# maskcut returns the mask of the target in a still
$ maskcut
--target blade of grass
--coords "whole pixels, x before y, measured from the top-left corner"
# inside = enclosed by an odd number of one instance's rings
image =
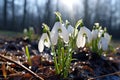
[[[25,46],[25,50],[28,61],[31,66],[32,66],[32,61],[31,63],[30,55],[29,51],[28,46]]]

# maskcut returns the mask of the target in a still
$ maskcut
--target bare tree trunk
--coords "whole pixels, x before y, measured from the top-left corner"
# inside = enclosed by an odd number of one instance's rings
[[[110,1],[110,8],[111,6],[110,11],[109,24],[109,29],[111,32],[112,28],[112,22],[114,11],[113,13],[112,7],[112,3]]]
[[[83,21],[84,19],[84,24],[89,27],[90,26],[90,22],[89,19],[90,21],[89,10],[88,8],[89,8],[88,4],[88,0],[84,0],[84,17]]]
[[[38,4],[38,1],[40,0],[36,0],[36,4],[35,2],[36,6],[38,15],[38,24],[36,28],[36,32],[38,33],[42,33],[41,30],[42,32],[41,28],[42,30],[41,24],[42,26],[41,22],[42,24],[41,17],[41,10],[40,12],[41,9]]]
[[[4,4],[3,11],[4,23],[4,27],[7,27],[7,0],[4,0]]]
[[[15,11],[14,2],[15,0],[12,0],[12,25],[14,29],[15,27],[15,12],[14,9]]]
[[[36,0],[36,4],[38,15],[38,20],[40,23],[41,19],[40,12],[40,8],[38,4],[38,0]]]
[[[59,0],[57,0],[56,5],[56,11],[59,11]]]
[[[98,22],[99,22],[99,15],[100,17],[99,12],[99,3],[101,2],[97,1],[96,3],[95,14],[95,20],[93,21]]]
[[[27,0],[24,0],[24,7],[23,16],[22,25],[22,29],[26,28],[25,27],[26,18],[27,10],[26,11],[27,4]]]
[[[51,0],[47,0],[46,5],[44,19],[45,17],[45,21],[44,22],[48,25],[50,25],[50,20],[51,10],[50,12],[51,7],[50,9],[51,4]]]

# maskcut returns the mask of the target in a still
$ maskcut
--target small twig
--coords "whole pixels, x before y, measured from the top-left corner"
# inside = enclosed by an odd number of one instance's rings
[[[7,57],[0,54],[0,57],[3,58],[8,61],[20,66],[21,67],[27,71],[31,74],[35,76],[36,78],[40,80],[45,80],[43,78],[39,76],[35,73],[23,65],[11,59],[10,59]]]
[[[103,75],[96,77],[88,79],[89,80],[93,80],[98,78],[102,78],[108,76],[118,74],[120,73],[120,71],[112,73],[104,75]]]

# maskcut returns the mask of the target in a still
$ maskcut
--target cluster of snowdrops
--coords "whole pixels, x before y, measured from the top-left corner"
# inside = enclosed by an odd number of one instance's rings
[[[76,48],[82,48],[86,47],[90,49],[90,50],[99,54],[100,56],[103,52],[107,52],[109,49],[109,45],[111,38],[111,37],[107,32],[106,28],[103,29],[100,25],[99,27],[99,23],[95,23],[95,25],[93,27],[92,31],[83,25],[83,24],[82,20],[77,21],[76,25],[74,27],[70,25],[70,23],[68,21],[64,22],[63,21],[59,12],[55,12],[56,16],[58,20],[54,25],[51,31],[48,26],[45,24],[43,24],[43,32],[40,38],[38,46],[39,51],[41,52],[45,51],[44,50],[45,45],[46,47],[50,48],[51,52],[51,54],[53,57],[53,59],[55,67],[56,74],[60,74],[62,77],[66,78],[68,76],[71,63],[72,59],[72,55],[75,51]]]

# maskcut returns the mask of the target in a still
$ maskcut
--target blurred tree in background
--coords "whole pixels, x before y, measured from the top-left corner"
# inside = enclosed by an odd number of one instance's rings
[[[55,11],[59,11],[62,15],[63,16],[63,20],[67,19],[74,25],[77,20],[81,18],[83,19],[84,23],[84,25],[91,29],[93,25],[93,23],[97,22],[101,23],[99,24],[108,28],[109,33],[113,35],[113,37],[118,38],[120,38],[120,36],[117,35],[120,34],[120,0],[0,0],[0,30],[4,30],[17,31],[21,32],[25,28],[32,26],[35,28],[36,32],[41,33],[41,26],[43,22],[47,24],[51,27],[52,27],[55,21],[55,17],[54,13]]]

